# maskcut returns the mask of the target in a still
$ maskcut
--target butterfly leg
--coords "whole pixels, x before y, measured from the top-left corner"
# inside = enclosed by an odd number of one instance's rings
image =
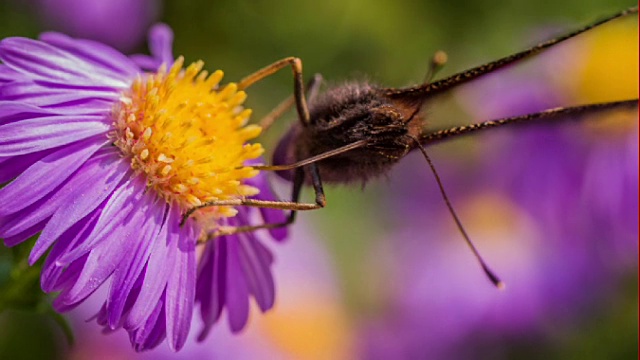
[[[262,229],[274,229],[289,226],[295,222],[297,211],[302,210],[310,210],[322,208],[326,206],[326,201],[319,172],[316,164],[307,165],[311,177],[312,183],[315,193],[315,204],[309,204],[299,203],[300,194],[305,175],[305,168],[300,167],[295,170],[294,181],[292,193],[292,197],[290,202],[279,202],[286,206],[295,204],[300,205],[308,205],[303,207],[293,206],[286,208],[277,207],[276,208],[290,210],[286,220],[279,223],[267,223],[258,225],[221,228],[210,235],[208,239],[220,236],[229,235],[246,232],[251,232]],[[255,206],[272,208],[272,206],[267,206],[251,205],[245,204],[248,206]]]
[[[307,104],[304,92],[304,86],[302,70],[302,63],[300,59],[296,57],[287,57],[265,67],[242,79],[238,84],[238,88],[241,90],[245,89],[257,82],[287,66],[291,66],[294,77],[294,95],[295,103],[299,118],[303,125],[307,126],[310,122],[310,118]]]
[[[258,123],[263,129],[265,131],[278,119],[292,107],[295,103],[295,95],[291,95],[279,104],[258,122]],[[323,80],[321,74],[315,74],[313,78],[308,82],[306,87],[307,95],[307,99],[309,103],[312,103],[318,93]]]

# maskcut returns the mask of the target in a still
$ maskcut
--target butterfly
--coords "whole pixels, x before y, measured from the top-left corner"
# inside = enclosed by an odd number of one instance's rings
[[[606,111],[638,108],[638,98],[554,108],[529,114],[496,119],[433,131],[425,130],[424,104],[429,100],[496,71],[523,61],[590,30],[619,18],[637,14],[639,8],[631,7],[566,34],[543,42],[516,53],[438,80],[433,80],[434,74],[446,63],[446,54],[438,51],[434,56],[425,81],[419,85],[402,88],[381,87],[365,82],[349,82],[320,92],[321,76],[315,75],[308,84],[304,82],[301,59],[293,57],[282,59],[244,78],[238,85],[241,90],[286,67],[292,67],[294,78],[294,95],[282,103],[261,121],[262,128],[267,128],[289,108],[295,105],[299,121],[293,124],[280,141],[274,152],[274,165],[254,166],[257,170],[274,171],[293,183],[291,201],[264,201],[251,198],[209,202],[193,208],[184,215],[185,219],[199,209],[210,206],[249,206],[291,210],[287,222],[225,229],[217,235],[287,226],[295,221],[297,211],[313,210],[325,207],[327,202],[322,183],[350,184],[367,181],[386,173],[406,155],[415,151],[422,153],[436,179],[442,197],[459,230],[492,283],[501,288],[502,283],[482,258],[465,230],[446,193],[441,180],[425,147],[443,141],[500,127],[526,123],[549,122]],[[304,184],[313,186],[316,202],[310,203],[298,201]]]

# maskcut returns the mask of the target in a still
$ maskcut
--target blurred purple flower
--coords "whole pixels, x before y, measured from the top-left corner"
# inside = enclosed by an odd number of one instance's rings
[[[609,299],[613,285],[611,269],[637,272],[637,220],[638,204],[637,131],[623,132],[623,136],[596,139],[575,122],[567,121],[561,124],[536,125],[499,130],[476,136],[477,157],[443,163],[438,147],[429,149],[450,197],[470,235],[489,264],[508,286],[504,292],[496,291],[487,281],[456,230],[422,158],[413,157],[399,167],[391,187],[399,190],[397,197],[389,199],[394,208],[395,220],[404,230],[389,236],[387,253],[396,256],[393,268],[387,271],[397,279],[390,281],[390,305],[382,319],[363,324],[362,349],[364,358],[421,358],[462,359],[479,357],[508,358],[514,344],[539,344],[549,332],[572,323],[589,308]],[[565,97],[551,89],[543,77],[533,78],[501,72],[482,79],[481,92],[470,87],[459,93],[476,120],[486,120],[538,111],[565,103]],[[627,255],[627,261],[620,262],[611,249]]]
[[[639,207],[638,180],[639,169],[637,117],[634,125],[611,131],[600,131],[596,129],[588,129],[591,140],[586,144],[583,154],[586,160],[583,179],[580,184],[581,198],[576,217],[583,221],[575,228],[581,235],[589,238],[597,244],[596,253],[607,267],[617,272],[638,268],[638,211]]]
[[[437,191],[429,188],[433,181],[423,181],[412,195],[421,199],[422,204],[399,214],[403,230],[389,235],[380,253],[393,254],[392,268],[385,270],[393,277],[388,281],[389,307],[381,318],[364,324],[361,347],[364,358],[419,358],[462,359],[478,357],[508,358],[510,344],[535,342],[552,329],[569,324],[602,296],[607,284],[607,277],[599,266],[594,266],[592,253],[587,251],[589,239],[581,239],[579,234],[570,234],[544,222],[546,217],[538,218],[532,209],[524,206],[496,181],[500,171],[484,178],[476,172],[445,165],[439,167],[452,201],[474,242],[490,266],[508,286],[504,291],[497,291],[485,277],[461,238]],[[423,159],[410,159],[411,175],[398,176],[398,183],[408,178],[427,180],[415,172]],[[453,178],[456,172],[474,179],[473,188]],[[551,201],[545,197],[539,201]]]
[[[507,350],[504,345],[517,341],[528,341],[571,318],[581,314],[601,288],[596,268],[591,267],[587,254],[574,251],[570,248],[547,243],[548,237],[532,217],[502,194],[490,192],[485,184],[481,191],[464,193],[465,201],[455,201],[458,211],[474,241],[487,261],[507,285],[503,292],[492,287],[461,240],[446,211],[427,211],[424,218],[432,218],[441,226],[428,228],[416,225],[394,235],[392,244],[396,267],[389,271],[397,277],[389,291],[394,294],[390,307],[381,321],[364,325],[363,347],[366,358],[378,358],[378,354],[387,352],[387,357],[455,359],[473,358],[477,346],[490,343],[493,351],[500,353]]]
[[[482,165],[488,174],[501,174],[491,181],[505,191],[545,226],[550,238],[574,247],[576,251],[586,251],[584,247],[592,249],[595,260],[622,268],[637,267],[637,257],[629,255],[637,253],[638,220],[638,147],[637,114],[627,111],[594,114],[577,122],[572,117],[555,124],[538,124],[518,129],[498,131],[481,142],[482,153],[487,155]],[[518,79],[496,75],[487,79],[499,85],[492,90],[465,94],[465,103],[479,121],[537,111],[570,102],[571,94],[558,94],[543,77],[536,80],[524,78]],[[544,64],[554,71],[553,64],[548,61]]]
[[[250,210],[214,206],[196,212],[181,226],[183,214],[193,206],[214,199],[232,199],[245,195],[267,200],[275,199],[265,179],[250,167],[241,167],[261,155],[261,145],[245,143],[259,134],[259,127],[245,124],[250,112],[240,107],[246,96],[233,84],[218,88],[222,72],[202,75],[200,62],[181,70],[182,58],[174,63],[171,54],[172,33],[167,26],[158,26],[151,32],[152,56],[137,56],[131,59],[105,45],[87,40],[76,40],[58,33],[46,33],[38,40],[10,38],[0,41],[0,155],[0,183],[9,182],[0,192],[0,236],[7,246],[14,246],[41,232],[29,258],[31,265],[49,250],[40,280],[44,291],[58,293],[53,306],[63,312],[75,308],[102,285],[111,282],[106,300],[96,317],[107,333],[123,326],[136,350],[151,349],[169,337],[169,347],[178,351],[187,339],[195,302],[200,302],[206,330],[217,320],[223,307],[229,311],[232,330],[239,331],[246,324],[248,296],[254,296],[263,312],[274,306],[273,280],[270,271],[272,256],[253,233],[222,237],[208,242],[200,252],[195,245],[221,226],[246,226],[259,222]],[[284,213],[267,209],[261,213],[264,221],[284,221]],[[270,233],[280,241],[287,233],[280,229]],[[190,102],[199,103],[198,107],[184,107]]]
[[[114,47],[124,52],[128,52],[141,45],[148,29],[157,18],[160,12],[161,0],[36,0],[37,9],[47,26],[75,37],[85,38],[95,40]]]

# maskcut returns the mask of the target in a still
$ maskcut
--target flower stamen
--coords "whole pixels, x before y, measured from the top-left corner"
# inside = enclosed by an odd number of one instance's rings
[[[136,77],[129,90],[124,93],[114,107],[113,114],[115,131],[111,135],[115,145],[119,147],[125,157],[130,158],[130,164],[135,171],[146,174],[148,188],[152,189],[167,202],[176,202],[184,211],[210,201],[225,200],[256,195],[259,189],[243,184],[243,180],[257,175],[258,171],[243,165],[245,161],[259,157],[264,151],[260,144],[250,144],[246,142],[260,135],[261,129],[258,125],[246,125],[252,111],[241,107],[247,96],[232,83],[219,87],[224,73],[219,70],[210,74],[202,70],[204,64],[201,60],[183,68],[184,59],[180,56],[168,71],[166,66],[161,67],[157,73]],[[235,209],[228,207],[214,207],[203,212],[216,218],[236,215]]]

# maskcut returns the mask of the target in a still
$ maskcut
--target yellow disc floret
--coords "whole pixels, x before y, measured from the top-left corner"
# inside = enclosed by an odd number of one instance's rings
[[[261,144],[248,144],[247,141],[258,136],[262,129],[256,125],[246,125],[252,111],[241,107],[247,95],[238,89],[235,83],[218,86],[224,74],[218,70],[210,75],[202,70],[203,64],[200,60],[183,69],[183,58],[178,58],[168,71],[163,66],[157,73],[139,76],[122,96],[114,108],[115,130],[112,135],[115,144],[130,161],[133,169],[146,175],[148,188],[155,190],[166,202],[176,202],[184,211],[211,201],[234,199],[257,194],[259,189],[243,184],[243,180],[257,175],[258,171],[244,165],[245,161],[259,157],[264,152]],[[205,212],[216,217],[226,217],[236,215],[232,207],[214,207]]]

